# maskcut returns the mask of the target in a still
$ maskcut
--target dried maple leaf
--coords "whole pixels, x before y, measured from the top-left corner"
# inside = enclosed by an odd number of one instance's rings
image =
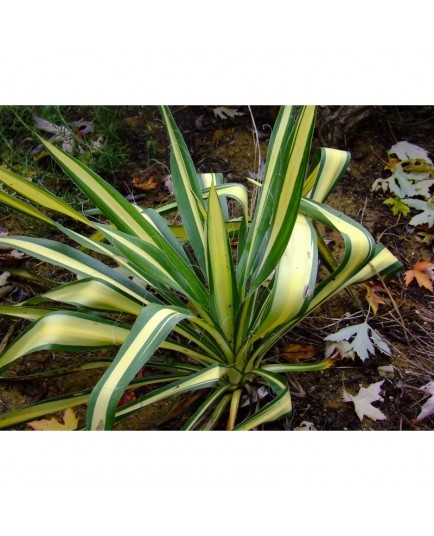
[[[42,431],[71,431],[76,429],[78,424],[78,420],[73,409],[69,408],[64,411],[63,418],[64,423],[63,424],[54,417],[50,419],[43,419],[29,422],[28,425],[35,430]]]
[[[344,389],[343,394],[343,402],[353,402],[355,410],[361,422],[365,416],[375,421],[378,420],[383,420],[387,418],[380,410],[372,405],[372,402],[383,401],[383,399],[380,394],[382,383],[383,385],[384,380],[371,384],[367,388],[361,387],[357,395],[353,396]]]
[[[331,341],[337,344],[327,344],[326,353],[326,358],[336,349],[342,350],[338,347],[340,342],[348,342],[344,349],[346,356],[354,358],[350,352],[353,351],[364,361],[368,358],[370,353],[374,355],[376,346],[382,353],[390,355],[390,349],[379,333],[375,330],[365,321],[360,324],[348,326],[339,330],[335,333],[325,337],[324,341]]]
[[[299,363],[306,360],[313,358],[318,351],[318,347],[312,345],[308,345],[289,344],[285,348],[281,354],[291,363]]]
[[[433,285],[434,273],[433,275],[434,264],[426,261],[418,261],[413,267],[413,268],[404,272],[405,282],[405,286],[408,287],[415,278],[420,287],[424,287],[433,292]]]
[[[430,228],[434,226],[434,197],[432,197],[428,200],[414,199],[410,199],[406,200],[406,203],[413,208],[423,211],[417,214],[410,220],[409,224],[415,226],[427,224]]]
[[[377,314],[379,305],[385,304],[386,303],[380,295],[380,293],[387,293],[387,291],[382,284],[376,282],[370,281],[371,282],[366,282],[361,285],[365,287],[366,291],[365,297],[368,303],[371,307],[375,316]]]
[[[418,160],[424,160],[430,164],[434,163],[429,158],[427,150],[416,145],[410,143],[406,141],[401,141],[396,144],[392,146],[388,152],[389,156],[395,154],[400,161],[413,159]]]
[[[223,119],[231,118],[235,118],[237,116],[241,116],[246,114],[238,111],[238,109],[229,108],[224,106],[220,106],[222,107],[217,107],[213,109],[214,116]]]

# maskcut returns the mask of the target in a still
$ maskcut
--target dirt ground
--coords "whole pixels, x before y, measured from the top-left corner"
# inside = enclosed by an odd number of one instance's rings
[[[326,371],[288,375],[293,397],[293,414],[291,418],[263,426],[263,430],[292,430],[307,421],[314,430],[434,430],[434,415],[418,423],[416,417],[427,397],[419,388],[434,378],[433,294],[413,283],[406,289],[401,272],[387,285],[388,293],[381,294],[385,303],[380,305],[377,315],[370,315],[369,324],[380,332],[393,351],[390,357],[378,352],[363,363],[359,360],[342,359]],[[378,106],[365,118],[333,140],[337,148],[351,150],[352,160],[347,173],[327,202],[367,227],[375,239],[384,243],[403,264],[405,270],[419,260],[434,261],[432,243],[425,242],[403,217],[394,216],[383,202],[387,194],[370,191],[373,181],[382,176],[388,149],[397,141],[406,140],[421,146],[434,156],[434,109],[430,107],[391,107]],[[260,142],[260,155],[255,144],[252,118],[247,106],[230,106],[244,115],[223,119],[214,115],[212,106],[174,106],[172,110],[175,120],[184,136],[199,172],[222,172],[226,180],[248,184],[245,177],[258,172],[260,158],[265,159],[268,140],[278,107],[250,107]],[[170,195],[164,182],[168,174],[168,154],[165,130],[156,108],[128,106],[122,125],[122,140],[131,152],[128,165],[117,171],[115,186],[127,197],[149,207],[159,204]],[[318,359],[324,353],[324,337],[363,317],[349,296],[342,293],[323,306],[282,340],[269,357],[279,355],[287,344],[315,345]],[[102,371],[94,370],[46,379],[18,382],[0,380],[0,414],[49,398],[92,387]],[[122,430],[175,429],[183,410],[173,401],[167,401],[137,414],[117,425]],[[355,395],[359,388],[383,380],[382,401],[375,404],[388,418],[377,422],[367,418],[360,422],[352,404],[341,401],[343,389]],[[64,356],[50,352],[39,352],[21,359],[13,368],[15,375],[34,374],[58,366]],[[8,213],[1,216],[0,225],[12,234],[37,234],[42,232],[31,220]],[[41,288],[16,278],[13,292],[7,298],[9,303],[16,303],[39,292]],[[15,337],[25,324],[1,319],[0,324],[0,341]],[[319,130],[315,132],[314,147],[328,136],[327,124],[319,109]],[[355,287],[354,291],[368,310],[364,287]],[[76,109],[77,119],[86,119],[86,107]],[[67,363],[80,363],[86,355],[74,355]],[[382,376],[379,367],[392,365],[386,378]],[[99,357],[107,359],[113,356],[113,351],[100,352]],[[84,408],[78,408],[77,415],[84,418]],[[27,431],[26,424],[14,428]],[[54,234],[52,230],[44,229],[44,233]]]

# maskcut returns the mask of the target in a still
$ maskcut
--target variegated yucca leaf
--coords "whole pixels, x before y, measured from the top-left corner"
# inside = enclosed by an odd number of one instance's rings
[[[97,209],[82,215],[52,194],[0,167],[0,180],[29,203],[0,189],[0,203],[48,224],[77,244],[80,249],[51,240],[14,236],[0,238],[0,246],[11,247],[76,275],[78,279],[60,285],[18,305],[0,305],[0,315],[33,321],[0,355],[0,370],[6,370],[21,357],[41,349],[59,349],[67,352],[120,345],[116,356],[92,390],[35,405],[0,417],[0,428],[81,404],[87,404],[87,429],[109,429],[123,419],[150,404],[196,390],[203,390],[203,395],[185,415],[183,429],[213,429],[226,413],[226,429],[249,430],[291,414],[292,404],[285,372],[321,371],[333,365],[335,358],[297,364],[272,360],[264,364],[264,359],[281,337],[337,292],[378,275],[390,277],[401,267],[399,261],[358,223],[323,203],[341,179],[349,163],[349,152],[320,148],[308,164],[316,107],[281,107],[270,139],[264,178],[256,186],[260,195],[250,215],[248,193],[244,185],[224,183],[221,173],[197,174],[187,147],[167,105],[161,111],[170,144],[171,173],[175,198],[155,209],[145,209],[131,204],[116,190],[78,160],[41,138],[43,145]],[[321,234],[320,224],[341,234],[346,247],[342,258],[335,259]],[[251,384],[266,384],[271,395],[257,409],[243,407],[243,397],[251,392]],[[90,227],[94,234],[82,233],[52,219],[52,210]],[[138,399],[118,408],[122,393],[134,388]],[[161,364],[155,352],[159,349],[177,355],[177,360]],[[331,273],[318,282],[318,259]],[[165,217],[177,212],[176,225]],[[154,386],[153,391],[143,393],[139,387]],[[135,378],[138,370],[145,370],[143,378]]]
[[[30,299],[25,302],[26,306],[45,302],[51,300],[80,307],[105,311],[115,311],[127,313],[138,316],[143,307],[143,303],[133,299],[126,293],[107,282],[95,279],[87,278],[64,284],[53,290],[45,293],[36,298]]]
[[[139,315],[112,364],[107,370],[93,390],[90,398],[87,419],[87,428],[97,430],[110,429],[114,423],[116,406],[126,388],[129,383],[167,337],[176,324],[191,315],[187,310],[171,308],[152,304],[145,308]]]
[[[83,351],[91,349],[113,346],[119,346],[125,339],[130,331],[129,326],[115,321],[83,313],[62,311],[56,311],[47,314],[36,320],[17,337],[14,341],[0,356],[0,372],[9,367],[11,363],[23,356],[36,351],[46,349],[69,351]]]
[[[276,266],[286,247],[296,219],[304,181],[314,123],[315,109],[309,106],[302,108],[298,118],[294,120],[294,112],[291,107],[284,107],[279,115],[275,128],[276,135],[272,137],[267,155],[267,164],[258,202],[258,207],[247,235],[245,245],[238,268],[239,283],[241,288],[246,289],[245,294],[255,291]]]
[[[267,382],[274,393],[274,398],[259,410],[236,426],[234,430],[250,430],[265,423],[275,421],[282,417],[291,415],[292,411],[292,404],[288,384],[285,378],[275,373],[270,372],[262,368],[263,369],[255,369],[251,372],[257,375]]]
[[[26,253],[42,261],[61,267],[82,277],[91,277],[105,281],[113,285],[133,298],[144,304],[150,301],[154,301],[158,302],[158,300],[140,286],[136,284],[128,278],[117,272],[102,262],[78,250],[66,245],[48,239],[14,236],[12,237],[0,238],[0,245],[5,245]]]
[[[326,148],[318,148],[312,160],[306,181],[303,188],[303,195],[318,202],[323,202],[333,190],[342,178],[350,162],[350,152]]]
[[[1,203],[21,213],[39,220],[45,223],[51,224],[51,219],[45,215],[37,209],[31,205],[1,190],[0,191],[0,203]]]
[[[144,407],[170,397],[195,390],[212,388],[218,385],[219,380],[228,374],[228,368],[217,365],[212,365],[205,368],[200,371],[155,390],[124,406],[116,411],[116,423],[127,417],[132,413],[139,410]]]
[[[0,415],[0,429],[10,428],[11,427],[41,417],[45,415],[62,411],[68,408],[76,407],[87,403],[89,398],[89,394],[77,393],[73,395],[64,396],[50,401],[46,401],[27,407],[21,408],[12,412]]]
[[[0,181],[19,194],[37,204],[46,208],[68,216],[87,225],[92,225],[88,219],[69,205],[47,191],[34,184],[29,180],[23,178],[5,168],[0,166]],[[4,202],[4,198],[0,198],[0,201]],[[20,210],[16,205],[15,209]],[[20,204],[21,209],[24,206]],[[34,213],[30,215],[35,217]]]
[[[234,324],[238,306],[238,299],[234,268],[230,244],[225,226],[224,216],[215,189],[212,185],[209,197],[209,205],[207,213],[206,228],[207,277],[210,286],[211,308],[212,315],[223,332],[229,346],[233,348],[234,340]]]
[[[173,119],[171,112],[167,106],[161,106],[161,111],[167,130],[171,148],[171,167],[173,187],[178,206],[178,210],[180,214],[191,245],[194,251],[200,267],[205,271],[205,241],[204,218],[204,202],[201,193],[201,184],[187,147]]]
[[[317,272],[317,259],[316,234],[311,222],[308,218],[299,214],[296,221],[289,243],[276,269],[276,273],[272,283],[272,287],[269,298],[264,304],[265,312],[258,318],[258,327],[252,340],[259,339],[277,327],[289,322],[307,306],[314,290]]]
[[[81,162],[69,154],[64,152],[52,144],[41,138],[40,139],[45,147],[64,171],[109,220],[114,225],[120,230],[141,238],[146,241],[150,240],[150,233],[153,233],[152,227],[132,206],[119,192]]]
[[[54,312],[56,309],[45,307],[34,307],[23,305],[0,305],[0,315],[11,316],[9,317],[20,318],[26,320],[36,320],[41,318],[47,314]]]
[[[66,409],[88,404],[90,396],[91,389],[87,389],[71,395],[62,396],[43,401],[27,407],[21,408],[6,414],[0,415],[0,429],[8,428],[17,424],[24,423],[36,418],[49,414],[59,412]],[[182,378],[182,374],[168,374],[164,376],[154,376],[150,379],[134,379],[130,384],[129,388],[134,390],[143,386],[156,385],[163,383],[168,383],[179,382]],[[71,367],[71,371],[87,370],[97,368],[102,368],[102,363],[98,362],[93,362],[81,366]],[[17,377],[9,378],[2,378],[7,381],[15,381]],[[36,375],[31,375],[21,379],[34,379]],[[105,369],[111,362],[104,362]],[[50,375],[46,373],[42,377],[46,378]]]

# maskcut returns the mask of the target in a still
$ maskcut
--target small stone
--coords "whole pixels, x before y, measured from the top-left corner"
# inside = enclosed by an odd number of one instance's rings
[[[389,379],[393,379],[394,377],[394,369],[392,365],[389,365],[385,366],[378,366],[377,370],[380,376],[381,377]]]

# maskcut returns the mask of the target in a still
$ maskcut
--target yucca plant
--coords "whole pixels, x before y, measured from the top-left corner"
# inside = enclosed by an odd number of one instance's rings
[[[348,152],[320,148],[308,166],[316,108],[283,106],[280,110],[269,144],[265,172],[253,213],[249,214],[248,190],[241,184],[224,184],[220,174],[198,174],[168,107],[160,107],[171,146],[170,160],[175,200],[158,208],[142,210],[126,201],[115,189],[80,162],[53,145],[41,139],[50,154],[99,211],[100,217],[92,219],[78,212],[48,192],[5,169],[0,170],[0,180],[20,197],[0,191],[0,202],[56,227],[81,247],[75,247],[47,239],[13,236],[0,239],[0,245],[11,247],[76,274],[78,278],[16,306],[0,306],[0,314],[28,319],[32,323],[0,354],[0,373],[21,357],[43,348],[71,352],[121,346],[111,363],[95,362],[87,366],[106,366],[106,370],[92,390],[44,402],[0,416],[0,426],[4,428],[48,413],[83,404],[87,405],[87,430],[105,430],[149,404],[196,390],[204,390],[196,406],[185,409],[183,430],[220,428],[248,430],[292,413],[292,404],[285,372],[322,370],[333,364],[333,358],[302,365],[264,361],[268,353],[285,334],[333,295],[351,285],[364,281],[379,273],[390,276],[401,266],[395,257],[356,222],[322,203],[343,175],[349,162]],[[338,261],[333,260],[318,230],[317,223],[340,232],[345,242],[345,255]],[[52,219],[35,204],[87,225],[93,233],[81,234]],[[245,400],[260,386],[266,385],[270,395],[262,404],[246,405]],[[155,387],[121,407],[119,401],[125,390],[136,390],[145,385]],[[169,364],[158,358],[158,348],[174,354]],[[331,274],[318,278],[319,256]],[[172,225],[169,214],[176,213],[182,225]],[[230,219],[233,205],[239,207],[238,217]]]

